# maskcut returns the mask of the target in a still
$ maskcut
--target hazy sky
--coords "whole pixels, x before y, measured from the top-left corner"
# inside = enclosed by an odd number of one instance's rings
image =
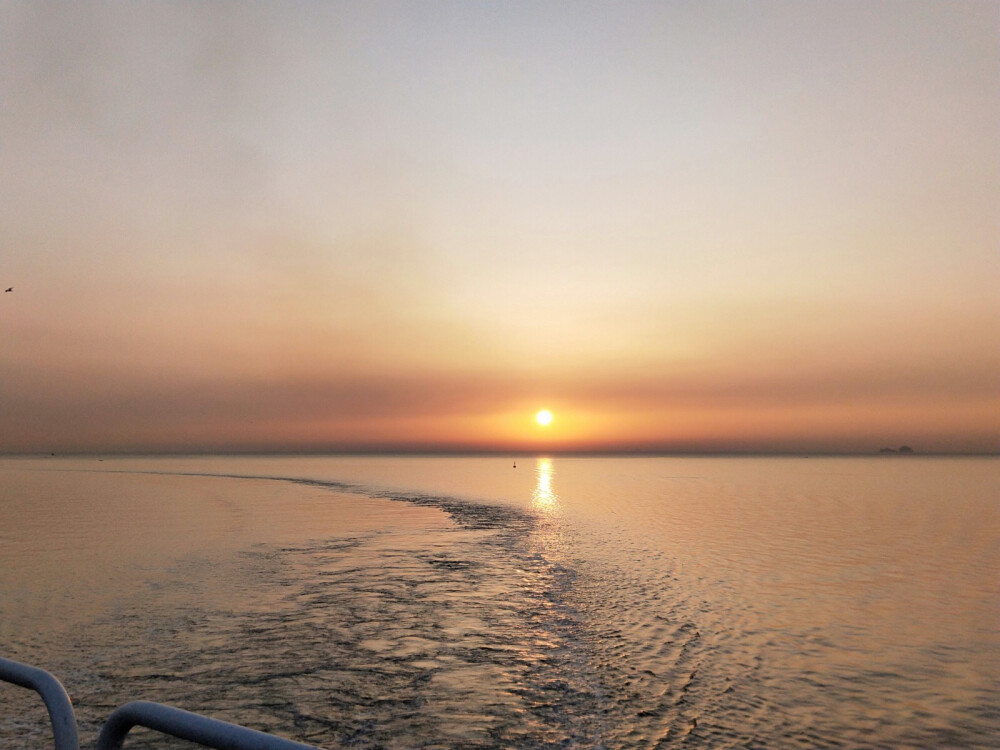
[[[674,450],[870,450],[907,443],[921,450],[1000,451],[1000,2],[540,2],[2,3],[0,19],[0,286],[15,290],[0,295],[0,451],[398,447],[655,448]],[[556,414],[548,429],[532,420],[542,406]]]

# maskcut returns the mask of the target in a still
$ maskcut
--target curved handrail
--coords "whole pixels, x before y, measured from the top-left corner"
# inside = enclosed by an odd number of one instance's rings
[[[0,657],[0,680],[33,690],[41,696],[48,711],[52,727],[55,750],[80,750],[75,715],[70,698],[59,680],[44,670],[15,661]]]
[[[96,745],[96,750],[121,750],[126,736],[134,726],[141,726],[219,750],[317,750],[317,748],[166,705],[147,701],[133,701],[118,708],[110,715],[101,730]]]

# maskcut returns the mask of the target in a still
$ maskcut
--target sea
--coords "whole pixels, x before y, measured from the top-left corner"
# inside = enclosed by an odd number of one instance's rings
[[[92,747],[102,722],[115,707],[136,699],[161,702],[326,748],[1000,748],[1000,457],[594,457],[490,456],[117,456],[0,458],[0,655],[47,669],[62,681],[74,701],[83,747]],[[0,745],[7,750],[52,747],[47,715],[36,693],[0,684]],[[179,742],[136,728],[125,746],[181,747]]]

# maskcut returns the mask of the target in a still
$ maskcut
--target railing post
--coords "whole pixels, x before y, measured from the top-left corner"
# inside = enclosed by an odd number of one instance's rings
[[[52,727],[55,750],[79,750],[77,727],[74,711],[69,697],[59,680],[46,671],[15,661],[0,657],[0,680],[33,690],[40,694],[48,711]]]
[[[200,715],[162,704],[145,701],[133,701],[118,708],[110,715],[101,730],[96,745],[96,750],[121,750],[126,736],[134,726],[141,726],[219,750],[318,750],[314,747]]]

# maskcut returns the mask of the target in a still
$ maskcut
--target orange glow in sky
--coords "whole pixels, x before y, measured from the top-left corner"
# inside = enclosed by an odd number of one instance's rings
[[[0,95],[4,104],[0,264],[0,299],[0,451],[447,450],[872,451],[905,443],[923,451],[996,452],[1000,447],[1000,44],[995,2],[778,3],[734,3],[294,4],[220,6],[9,3],[0,8]]]

